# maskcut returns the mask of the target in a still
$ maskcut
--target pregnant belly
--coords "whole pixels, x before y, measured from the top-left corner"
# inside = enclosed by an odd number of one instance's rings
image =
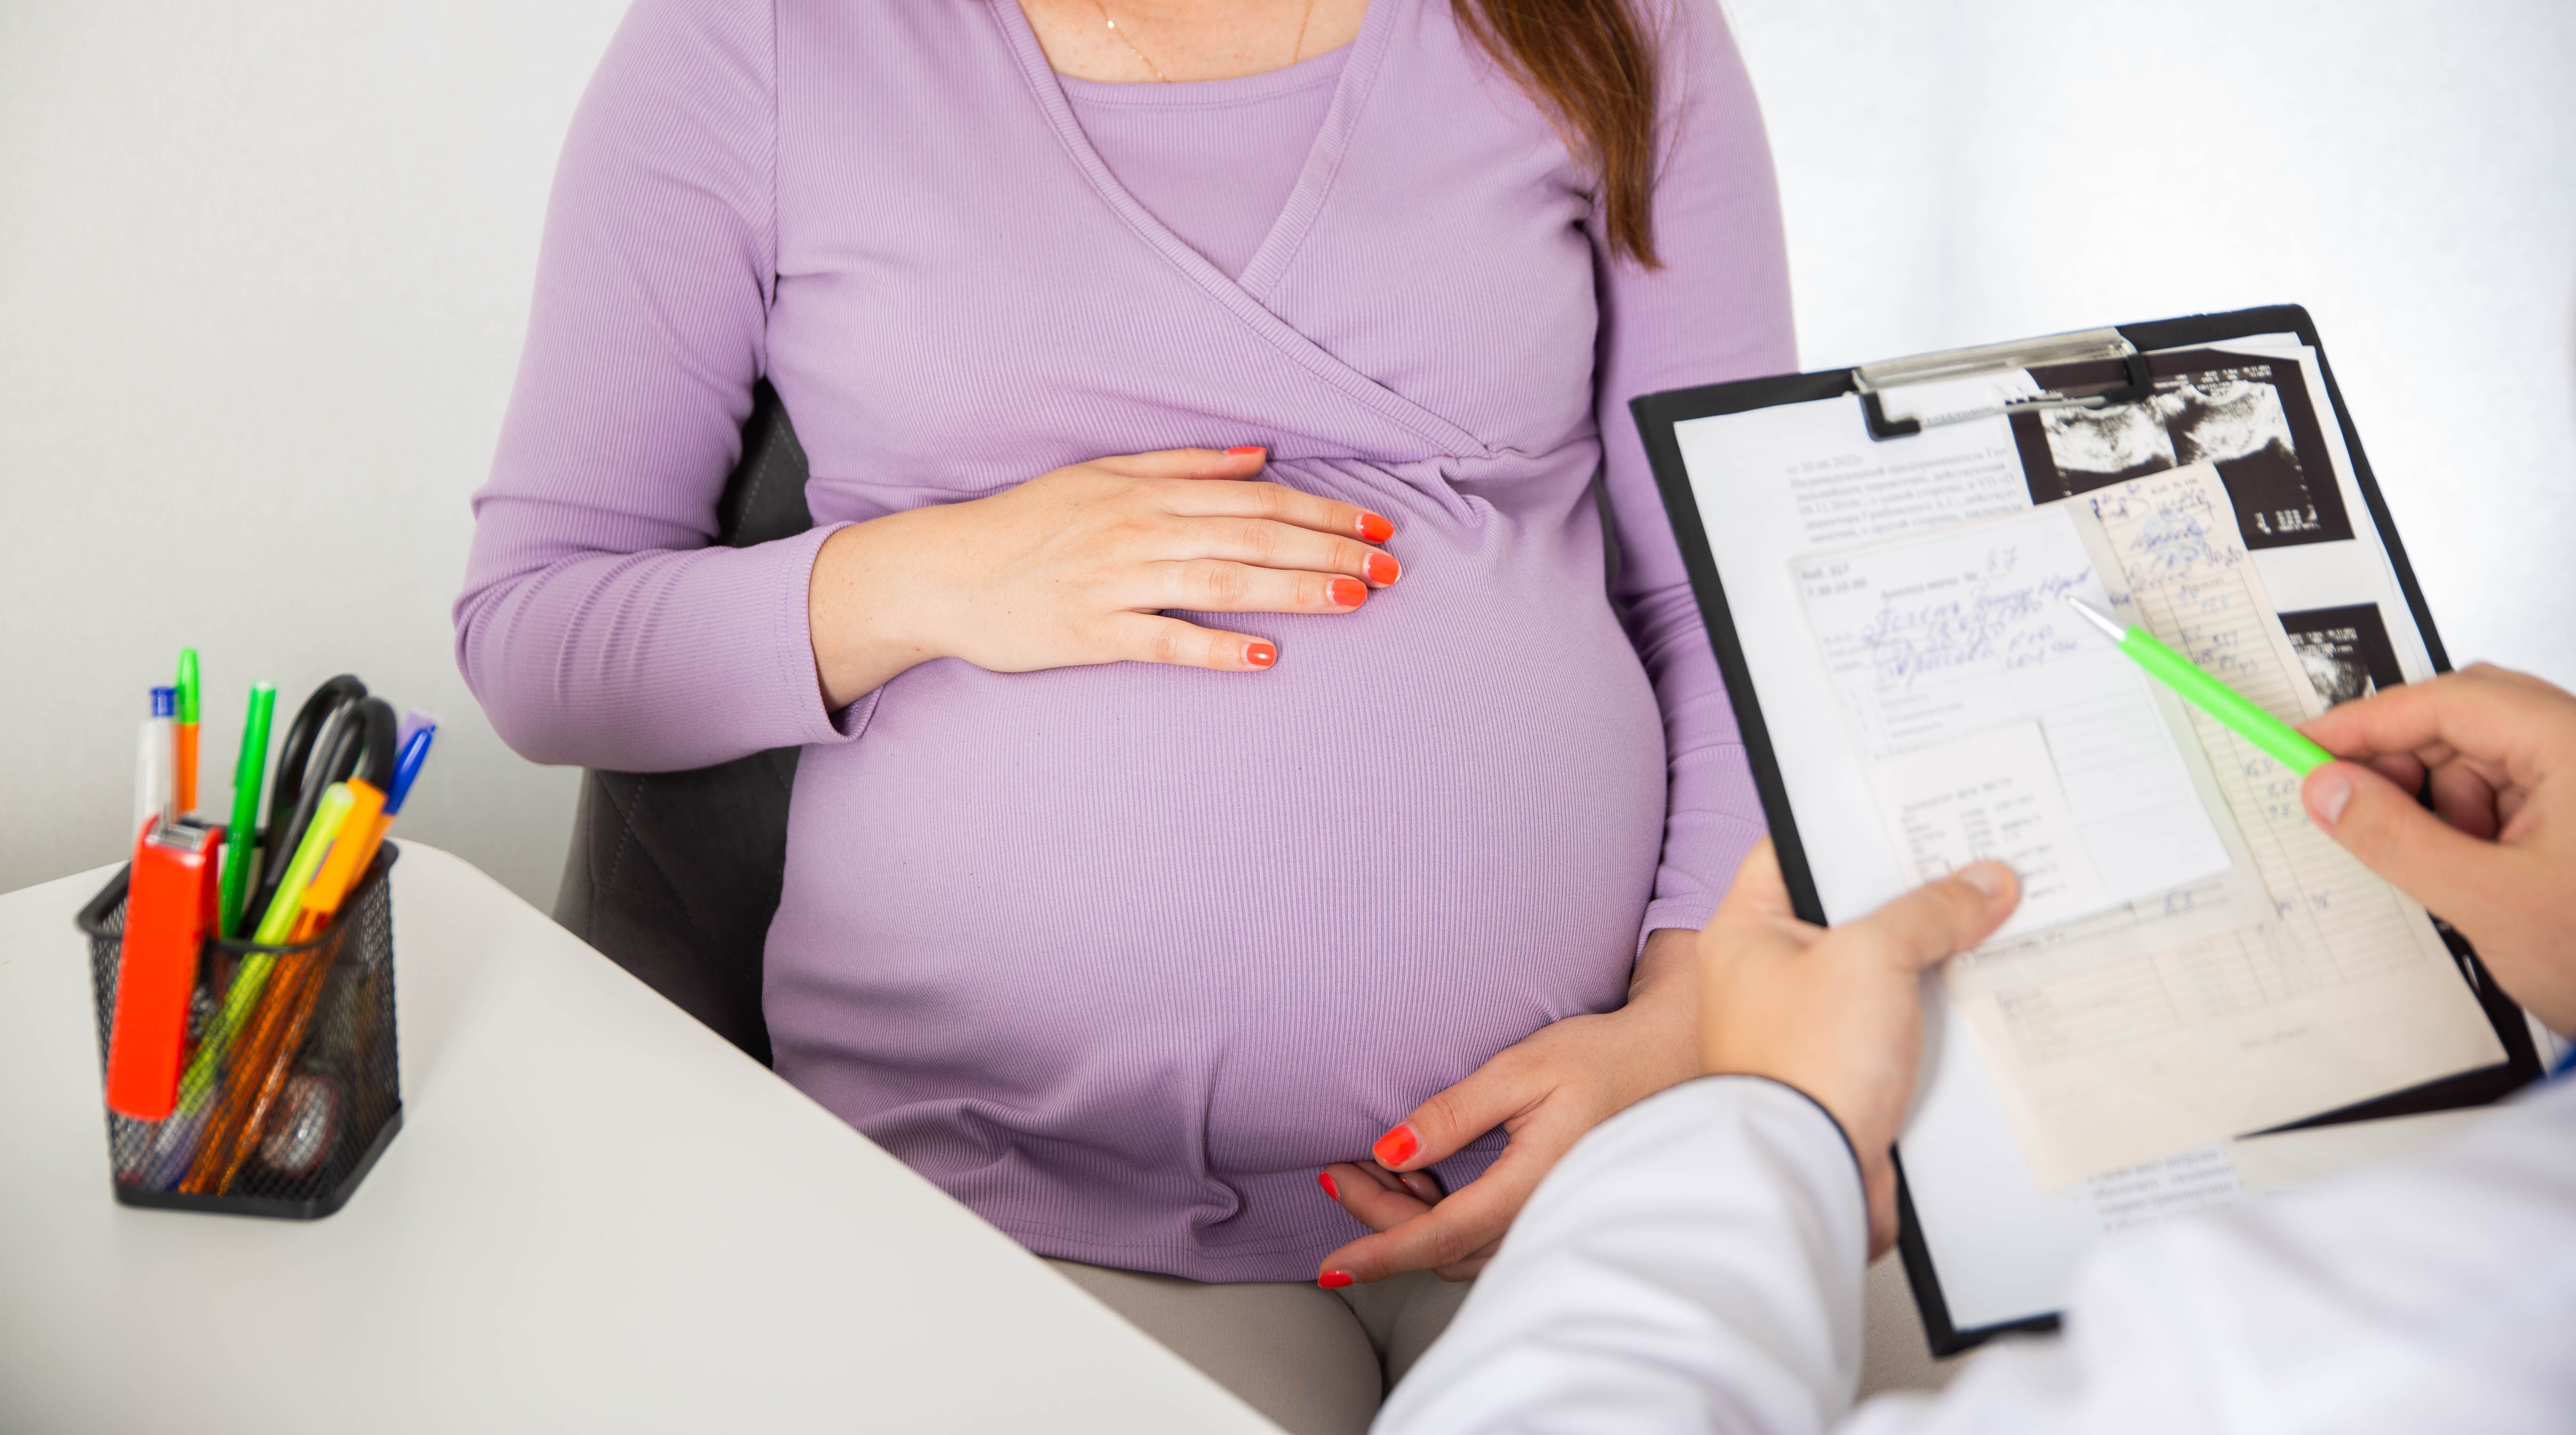
[[[1663,733],[1650,687],[1579,542],[1488,514],[1480,524],[1418,519],[1396,540],[1406,577],[1350,616],[1186,616],[1277,640],[1280,662],[1266,674],[1224,674],[1132,664],[999,676],[951,660],[921,666],[890,684],[856,742],[806,752],[798,773],[785,890],[768,957],[767,1009],[782,1074],[962,1195],[974,1171],[1020,1170],[1008,1179],[1137,1184],[1136,1200],[1200,1200],[1234,1173],[1300,1171],[1353,1157],[1412,1106],[1547,1022],[1620,1003],[1660,848],[1665,798]]]

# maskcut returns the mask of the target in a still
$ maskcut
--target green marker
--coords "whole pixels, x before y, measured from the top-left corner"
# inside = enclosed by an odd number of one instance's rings
[[[198,653],[194,648],[183,648],[180,653],[176,673],[177,707],[177,721],[185,726],[199,723],[201,691]]]
[[[2178,653],[2140,626],[2122,628],[2114,619],[2069,594],[2065,600],[2157,680],[2303,777],[2333,759],[2333,755]]]
[[[219,934],[227,938],[239,935],[249,885],[260,797],[265,773],[266,751],[276,695],[275,687],[261,683],[251,688],[240,750],[233,778],[233,801],[219,884]]]

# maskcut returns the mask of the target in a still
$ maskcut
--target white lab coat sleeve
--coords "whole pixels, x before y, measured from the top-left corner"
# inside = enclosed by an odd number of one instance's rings
[[[1882,1397],[1861,1408],[1845,1435],[2047,1431],[2052,1435],[2228,1430],[2330,1435],[2386,1431],[2564,1432],[2576,1429],[2576,1081],[2528,1090],[2461,1138],[2417,1158],[2292,1193],[2162,1224],[2106,1244],[2083,1267],[2069,1301],[2063,1338],[2021,1341],[1980,1355],[1941,1396]]]
[[[1757,1077],[1694,1080],[1648,1100],[1593,1130],[1558,1165],[1521,1213],[1504,1245],[1447,1331],[1398,1386],[1373,1428],[1381,1435],[1441,1435],[1468,1431],[1809,1432],[1825,1430],[1848,1405],[1858,1377],[1867,1214],[1854,1158],[1836,1123],[1802,1093]]]
[[[1881,1396],[1852,1415],[1842,1435],[1992,1435],[2239,1430],[2277,1432],[2478,1431],[2485,1435],[2576,1429],[2576,1079],[2526,1093],[2461,1139],[2413,1161],[2148,1229],[2104,1245],[2079,1274],[2062,1337],[2016,1341],[1981,1354],[1944,1393]],[[1829,1122],[1787,1089],[1741,1078],[1695,1083],[1641,1105],[1587,1138],[1540,1190],[1450,1329],[1390,1399],[1378,1431],[1813,1431],[1841,1412],[1854,1378],[1861,1276],[1859,1192]]]

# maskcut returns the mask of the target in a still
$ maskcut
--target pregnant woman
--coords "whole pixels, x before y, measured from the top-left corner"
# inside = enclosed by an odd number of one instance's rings
[[[628,770],[685,769],[800,744],[782,897],[767,941],[765,1007],[779,1074],[1294,1429],[1354,1429],[1432,1333],[1546,1167],[1593,1123],[1696,1069],[1689,946],[1761,825],[1714,662],[1626,406],[1640,392],[1791,368],[1785,268],[1770,168],[1750,87],[1710,0],[640,0],[613,42],[572,126],[553,196],[527,346],[456,612],[460,664],[502,736],[532,760]],[[711,546],[717,501],[760,379],[776,387],[810,457],[812,532],[742,550]]]

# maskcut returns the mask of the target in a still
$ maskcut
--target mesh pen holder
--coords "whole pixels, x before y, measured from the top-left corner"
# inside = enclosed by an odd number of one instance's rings
[[[273,945],[231,940],[208,941],[202,948],[187,1018],[188,1070],[195,1072],[207,1041],[225,1034],[224,1009],[238,982],[259,995],[243,1007],[202,1081],[183,1080],[178,1108],[167,1120],[148,1122],[106,1113],[114,1197],[125,1205],[307,1220],[328,1216],[344,1205],[401,1126],[389,872],[398,852],[386,842],[331,924],[309,942]],[[90,944],[96,1029],[104,1078],[119,972],[129,875],[121,870],[78,916]]]

